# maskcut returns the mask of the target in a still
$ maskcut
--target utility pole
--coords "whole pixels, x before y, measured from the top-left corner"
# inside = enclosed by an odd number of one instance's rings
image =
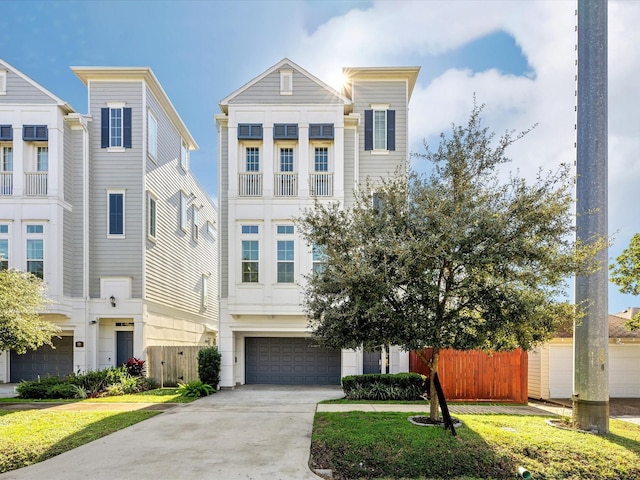
[[[608,236],[608,211],[607,108],[607,0],[579,0],[577,8],[577,162],[577,195],[576,212],[577,240],[586,243]],[[575,284],[575,303],[585,309],[585,316],[574,325],[573,423],[575,427],[603,434],[609,432],[608,329],[608,250],[604,249],[596,255],[601,268],[591,275],[577,276]]]

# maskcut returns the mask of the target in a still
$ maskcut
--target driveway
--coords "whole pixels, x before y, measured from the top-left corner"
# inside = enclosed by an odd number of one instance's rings
[[[223,391],[189,404],[183,404],[162,414],[40,463],[0,475],[0,480],[21,479],[73,480],[78,479],[104,480],[211,479],[255,479],[288,480],[319,479],[308,468],[312,426],[317,401],[343,397],[342,387],[319,387],[243,386],[231,391]]]

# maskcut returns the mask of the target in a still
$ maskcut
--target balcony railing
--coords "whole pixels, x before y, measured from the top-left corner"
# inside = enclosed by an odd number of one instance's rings
[[[8,172],[2,171],[4,172],[0,172],[0,196],[11,196],[13,192],[13,172]]]
[[[288,172],[286,173],[276,173],[274,176],[274,196],[297,196],[298,190],[297,173],[292,173]]]
[[[314,173],[310,175],[310,192],[312,196],[333,196],[333,173]]]
[[[262,196],[263,187],[262,184],[262,173],[239,173],[239,196]]]
[[[25,174],[25,195],[30,196],[47,196],[48,172],[30,172]]]

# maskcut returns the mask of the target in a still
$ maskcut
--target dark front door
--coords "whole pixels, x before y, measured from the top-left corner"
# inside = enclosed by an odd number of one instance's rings
[[[381,352],[379,351],[377,352],[363,352],[363,374],[381,374]]]
[[[43,346],[35,350],[28,351],[24,354],[20,355],[13,351],[10,354],[10,382],[15,383],[25,380],[34,380],[39,377],[43,378],[49,376],[64,376],[73,373],[73,336],[64,336],[60,338],[53,338],[52,341],[55,348],[48,346]]]
[[[331,350],[320,347],[310,339],[297,337],[249,337],[245,339],[246,358],[245,383],[250,384],[278,384],[301,385],[339,385],[341,378],[341,352],[337,350]]]
[[[133,357],[133,331],[117,331],[116,334],[117,349],[116,366],[120,366],[125,363],[126,363],[129,358]]]

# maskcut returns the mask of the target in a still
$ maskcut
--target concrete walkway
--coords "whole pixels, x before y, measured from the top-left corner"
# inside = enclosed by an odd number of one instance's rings
[[[317,402],[327,399],[340,398],[344,395],[340,387],[310,387],[244,386],[232,391],[222,391],[189,404],[182,404],[150,419],[40,463],[0,475],[0,480],[57,479],[128,480],[187,479],[299,480],[320,478],[309,470],[308,465],[312,426]]]

